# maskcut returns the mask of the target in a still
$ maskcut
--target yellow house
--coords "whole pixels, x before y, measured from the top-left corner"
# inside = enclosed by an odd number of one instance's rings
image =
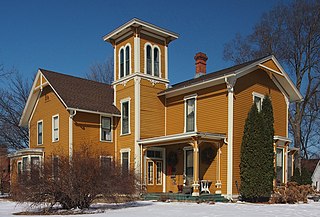
[[[12,173],[19,174],[29,165],[39,163],[46,159],[55,161],[61,156],[68,156],[71,160],[74,153],[84,145],[88,145],[102,161],[118,161],[126,169],[134,170],[141,177],[141,182],[148,192],[178,192],[189,187],[195,197],[204,192],[221,194],[229,198],[238,194],[237,185],[240,181],[240,148],[245,120],[250,107],[254,102],[260,110],[265,95],[270,95],[274,110],[275,129],[274,144],[276,155],[277,183],[285,183],[292,174],[293,151],[288,147],[291,141],[288,137],[288,110],[290,102],[302,100],[301,95],[274,56],[269,56],[211,73],[206,73],[207,56],[201,52],[195,55],[195,78],[170,86],[168,78],[168,47],[171,42],[178,38],[178,34],[137,19],[133,19],[104,36],[103,40],[110,43],[114,50],[114,82],[109,85],[46,70],[39,68],[21,119],[21,126],[29,126],[30,140],[30,148],[18,151],[11,156]]]

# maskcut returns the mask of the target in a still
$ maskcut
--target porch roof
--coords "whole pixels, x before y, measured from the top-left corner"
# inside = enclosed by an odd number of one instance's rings
[[[175,134],[164,136],[150,138],[139,140],[138,141],[139,144],[144,145],[149,145],[158,144],[156,145],[174,144],[182,142],[191,142],[195,137],[199,140],[206,141],[222,140],[226,139],[226,135],[225,134],[221,134],[206,132],[186,132],[188,133]]]

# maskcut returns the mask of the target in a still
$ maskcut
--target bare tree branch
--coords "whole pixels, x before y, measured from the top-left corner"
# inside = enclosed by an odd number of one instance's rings
[[[97,62],[91,65],[87,74],[86,72],[86,77],[87,79],[97,81],[102,83],[111,84],[113,81],[113,58],[109,58],[104,62]]]
[[[234,40],[225,45],[224,54],[224,58],[235,63],[241,63],[249,59],[258,58],[270,54],[274,54],[283,65],[289,73],[299,91],[303,94],[304,98],[303,102],[296,102],[290,107],[289,122],[290,133],[294,139],[294,146],[300,148],[304,158],[309,158],[316,151],[320,151],[320,145],[318,142],[320,136],[317,129],[319,122],[319,111],[314,100],[318,99],[318,95],[320,86],[320,2],[312,0],[296,0],[285,5],[280,4],[264,15],[254,28],[252,34],[245,37],[237,35]]]

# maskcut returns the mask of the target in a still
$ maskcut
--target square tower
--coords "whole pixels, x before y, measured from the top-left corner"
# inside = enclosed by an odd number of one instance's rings
[[[138,172],[141,171],[141,156],[142,152],[138,144],[139,139],[148,138],[165,135],[165,106],[163,100],[158,95],[159,92],[167,88],[169,83],[168,76],[168,46],[170,42],[178,38],[178,34],[172,32],[141,20],[134,18],[103,37],[104,41],[111,43],[114,49],[114,80],[112,84],[114,91],[114,103],[121,112],[121,117],[116,127],[116,133],[117,135],[115,156],[123,166],[133,169]]]

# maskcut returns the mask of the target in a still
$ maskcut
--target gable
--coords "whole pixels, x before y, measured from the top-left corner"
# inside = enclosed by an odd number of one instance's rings
[[[268,60],[260,64],[268,68],[278,72],[282,74],[282,73],[281,71],[272,59]]]

